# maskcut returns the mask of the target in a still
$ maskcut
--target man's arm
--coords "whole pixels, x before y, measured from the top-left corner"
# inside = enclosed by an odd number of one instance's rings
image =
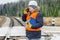
[[[25,23],[27,15],[27,14],[23,14],[22,19]]]
[[[30,9],[24,9],[23,16],[22,15],[22,19],[25,23],[27,15],[27,14],[29,10]]]
[[[39,28],[43,26],[43,16],[40,14],[38,14],[36,19],[37,23],[38,24],[32,25],[32,28]]]

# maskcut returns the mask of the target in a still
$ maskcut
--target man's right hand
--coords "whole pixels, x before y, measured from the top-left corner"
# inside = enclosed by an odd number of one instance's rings
[[[24,9],[24,14],[28,14],[29,10],[30,9]]]

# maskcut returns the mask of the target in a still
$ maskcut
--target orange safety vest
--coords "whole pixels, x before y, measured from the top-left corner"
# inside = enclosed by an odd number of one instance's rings
[[[37,14],[40,13],[36,11],[34,12],[30,15],[30,13],[28,13],[26,20],[27,22],[30,18],[31,17],[36,20]],[[33,31],[37,32],[35,31],[40,31],[42,29],[40,28],[36,28],[36,29],[28,27],[28,26],[27,24],[26,30],[31,31],[35,32]]]

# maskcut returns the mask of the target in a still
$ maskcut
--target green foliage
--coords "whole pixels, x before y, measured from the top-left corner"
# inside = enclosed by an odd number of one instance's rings
[[[60,8],[60,0],[36,0],[38,3],[40,7],[40,10],[45,18],[46,17],[49,16],[47,17],[51,16],[49,17],[55,17],[60,16],[59,12]],[[27,8],[28,6],[28,4],[29,0],[25,1],[20,0],[22,1],[18,2],[19,3],[8,3],[4,5],[3,4],[3,8],[0,8],[0,15],[4,15],[7,14],[9,16],[22,16],[24,8]]]
[[[45,16],[56,17],[60,14],[58,12],[60,9],[59,10],[60,7],[58,1],[59,0],[55,1],[57,0],[49,0],[47,5],[46,3],[43,2],[40,6],[41,6],[42,13],[44,17]]]

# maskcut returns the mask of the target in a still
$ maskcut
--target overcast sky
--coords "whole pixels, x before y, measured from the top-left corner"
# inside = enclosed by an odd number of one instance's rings
[[[0,0],[0,4],[10,3],[11,2],[16,2],[20,0]]]

